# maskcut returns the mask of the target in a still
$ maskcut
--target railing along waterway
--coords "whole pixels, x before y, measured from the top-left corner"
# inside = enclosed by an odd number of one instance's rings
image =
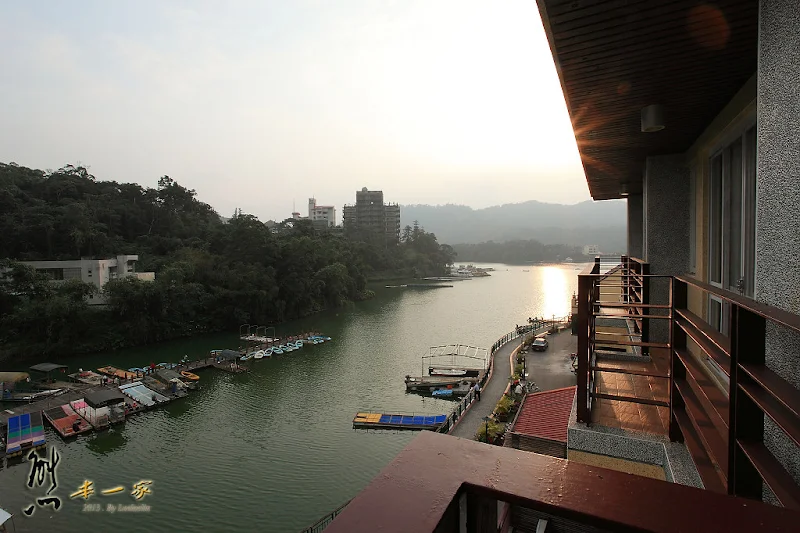
[[[504,345],[528,334],[567,321],[567,318],[557,318],[550,320],[533,320],[527,325],[518,327],[513,331],[506,334],[499,338],[492,346],[490,353],[491,357]],[[457,406],[452,410],[445,423],[439,428],[438,433],[449,433],[455,426],[461,417],[475,400],[474,390],[470,390],[468,394],[460,400]],[[314,524],[305,529],[300,533],[321,533],[350,502],[349,501],[323,517]],[[493,357],[490,358],[488,368],[479,385],[484,386],[493,364]]]
[[[507,343],[531,333],[547,327],[548,328],[553,324],[558,323],[558,320],[537,320],[532,321],[527,325],[517,327],[515,330],[504,335],[493,344],[490,351],[490,358],[487,370],[480,383],[481,389],[483,389],[492,368],[494,362],[493,357],[496,352]],[[466,396],[461,399],[456,407],[452,410],[444,424],[439,428],[438,432],[443,433],[450,433],[454,428],[462,416],[476,399],[474,391],[471,389]]]

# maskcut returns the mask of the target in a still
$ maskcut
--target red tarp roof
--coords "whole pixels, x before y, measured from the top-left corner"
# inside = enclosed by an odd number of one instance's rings
[[[577,387],[573,386],[564,388],[527,395],[515,423],[512,432],[524,435],[543,438],[566,443],[567,439],[567,429],[570,415]]]

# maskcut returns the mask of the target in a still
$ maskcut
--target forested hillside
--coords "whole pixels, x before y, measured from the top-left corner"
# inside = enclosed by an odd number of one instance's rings
[[[371,296],[366,279],[374,272],[393,272],[399,275],[442,275],[454,256],[451,247],[439,245],[434,235],[417,226],[400,245],[371,242],[328,232],[317,233],[308,221],[283,221],[274,233],[254,216],[237,213],[225,224],[210,206],[195,198],[195,193],[166,176],[161,178],[156,189],[95,179],[85,168],[68,166],[51,173],[0,163],[0,270],[7,272],[0,286],[0,358],[22,354],[44,356],[82,352],[154,342],[204,331],[235,329],[242,323],[274,324]],[[74,281],[57,285],[15,261],[113,256],[120,254],[139,254],[138,271],[156,271],[155,283],[130,278],[111,281],[105,287],[110,304],[105,309],[86,305],[85,298],[94,286]]]
[[[533,239],[544,244],[561,244],[581,247],[587,244],[597,244],[604,253],[623,252],[626,248],[627,209],[624,201],[583,202],[572,205],[552,204],[531,200],[526,202],[476,209],[461,205],[405,205],[400,208],[403,225],[415,220],[437,235],[441,240],[452,244],[513,241]]]
[[[492,262],[512,264],[528,264],[536,262],[558,262],[570,258],[577,262],[584,260],[581,248],[557,244],[546,244],[533,240],[516,240],[518,241],[494,242],[487,242],[475,244],[461,244],[453,246],[459,263],[468,262]]]

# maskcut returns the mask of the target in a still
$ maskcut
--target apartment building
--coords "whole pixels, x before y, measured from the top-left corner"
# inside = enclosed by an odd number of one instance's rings
[[[346,231],[365,231],[377,235],[383,234],[388,242],[399,242],[400,234],[400,207],[396,204],[384,204],[384,196],[382,191],[370,191],[365,187],[360,191],[356,192],[356,205],[345,205],[343,209],[343,224]]]
[[[317,205],[315,198],[308,198],[308,218],[314,223],[320,222],[320,224],[324,223],[327,227],[332,227],[336,225],[335,210],[335,206],[327,206]]]

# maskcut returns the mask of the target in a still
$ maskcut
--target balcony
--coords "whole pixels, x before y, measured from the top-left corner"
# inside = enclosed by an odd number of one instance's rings
[[[800,333],[800,318],[688,278],[650,274],[649,264],[624,256],[610,261],[601,258],[579,276],[577,335],[578,363],[576,402],[567,442],[568,460],[426,432],[416,438],[329,524],[327,532],[384,531],[457,532],[630,531],[795,531],[800,491],[786,466],[796,457],[775,456],[775,431],[785,438],[780,444],[797,446],[800,435],[800,392],[765,365],[768,323]],[[624,447],[633,443],[636,454],[651,454],[656,445],[684,453],[698,487],[687,486],[671,469],[637,463],[621,464],[597,451],[588,454],[578,446],[589,432],[614,439],[607,455],[617,452],[621,434],[634,435]],[[728,317],[724,334],[711,327],[696,307],[711,295],[722,302]],[[719,368],[723,379],[716,378],[712,368]]]
[[[766,364],[766,332],[782,329],[786,345],[771,348],[788,349],[791,336],[800,332],[800,317],[687,277],[650,275],[649,266],[640,260],[623,257],[614,262],[600,260],[579,275],[578,314],[578,365],[577,422],[588,428],[608,428],[667,438],[674,443],[684,443],[705,489],[765,501],[800,510],[800,489],[790,472],[800,444],[800,392]],[[713,298],[724,316],[714,328],[702,315]]]
[[[424,431],[406,447],[326,528],[326,533],[384,532],[493,533],[512,530],[516,532],[581,531],[641,531],[662,532],[687,531],[791,531],[796,525],[799,513],[774,506],[591,466],[543,455],[499,447]]]

